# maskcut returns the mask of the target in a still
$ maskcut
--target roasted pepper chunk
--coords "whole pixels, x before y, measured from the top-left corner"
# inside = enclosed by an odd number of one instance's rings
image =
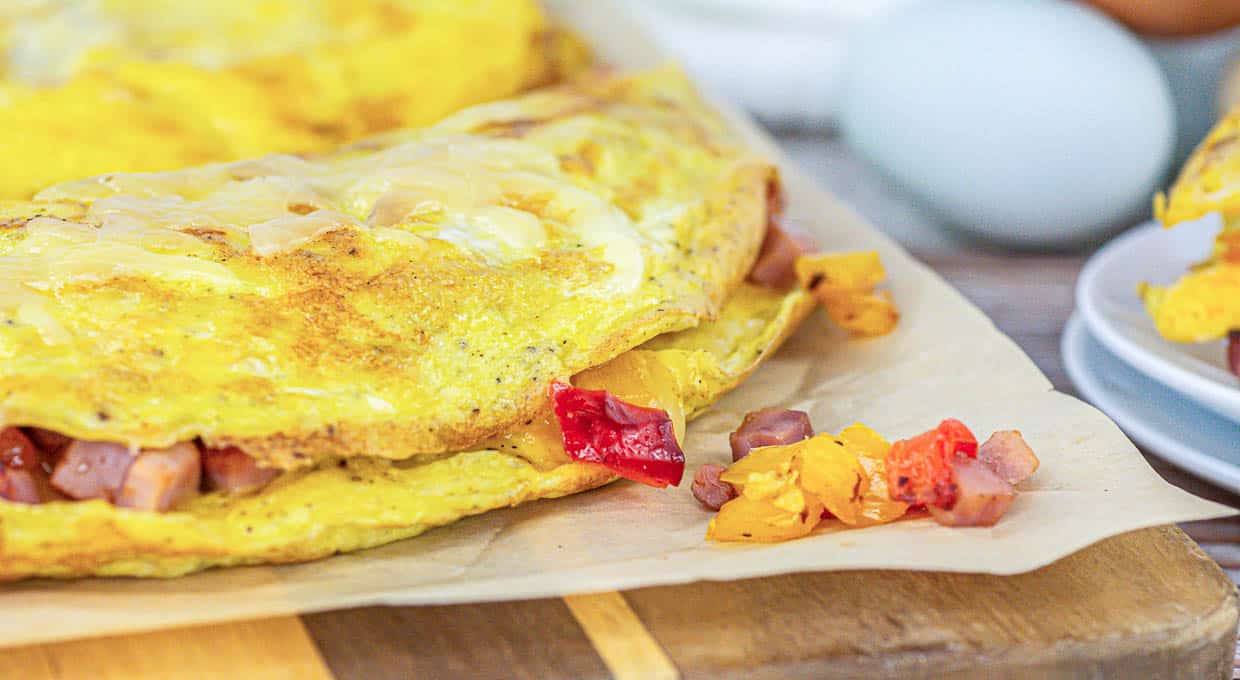
[[[771,500],[757,499],[742,495],[726,503],[708,526],[707,538],[722,541],[775,542],[799,538],[810,533],[819,523],[823,510],[821,502],[811,495],[796,491],[785,497],[782,506]]]
[[[803,488],[819,498],[830,513],[845,524],[854,525],[860,520],[863,496],[868,491],[869,479],[860,463],[856,452],[846,448],[840,440],[833,439],[828,435],[819,435],[799,443],[796,458]]]
[[[857,335],[870,336],[883,335],[894,329],[899,319],[899,314],[888,291],[875,291],[875,287],[885,279],[886,274],[878,254],[872,251],[865,252],[817,254],[800,257],[795,266],[799,283],[816,297],[834,323]]]
[[[789,445],[756,448],[720,475],[718,479],[733,486],[739,495],[724,505],[710,526],[708,537],[718,540],[781,540],[807,534],[823,515],[823,510],[849,526],[867,526],[896,519],[904,514],[909,505],[889,499],[884,462],[891,445],[865,426],[853,425],[838,436],[824,433]],[[800,516],[804,508],[820,508],[817,518],[811,520]]]
[[[891,499],[888,487],[886,468],[886,459],[891,449],[891,444],[869,427],[859,423],[848,427],[839,434],[839,439],[843,441],[846,448],[856,453],[858,461],[864,470],[869,482],[867,490],[862,495],[860,511],[856,526],[866,526],[889,522],[901,517],[907,512],[909,504]]]
[[[906,440],[894,442],[886,460],[888,483],[891,499],[917,505],[932,505],[942,508],[950,508],[955,504],[957,493],[953,478],[952,464],[957,453],[973,459],[977,456],[978,444],[972,432],[958,420],[946,419],[934,429]]]
[[[580,389],[558,381],[550,386],[554,412],[560,426],[565,451],[572,460],[599,464],[626,478],[660,488],[670,485],[678,486],[683,476],[685,459],[675,435],[673,422],[665,411],[636,405],[624,401],[605,391]]]

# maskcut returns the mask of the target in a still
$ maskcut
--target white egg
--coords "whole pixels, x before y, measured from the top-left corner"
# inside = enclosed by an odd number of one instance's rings
[[[881,19],[858,35],[851,48],[842,93],[840,127],[848,143],[889,177],[914,192],[949,223],[980,236],[1018,246],[1063,246],[1088,240],[1148,212],[1150,198],[1166,172],[1175,141],[1174,109],[1168,87],[1154,59],[1134,37],[1102,14],[1080,5],[1052,0],[939,0],[921,3]]]

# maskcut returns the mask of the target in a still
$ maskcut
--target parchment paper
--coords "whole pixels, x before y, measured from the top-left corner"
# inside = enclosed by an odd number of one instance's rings
[[[1101,539],[1137,528],[1234,514],[1228,507],[1198,499],[1161,481],[1121,432],[1097,410],[1055,391],[1027,357],[977,310],[927,269],[784,163],[790,216],[831,248],[881,250],[903,318],[896,333],[876,340],[850,341],[818,314],[758,374],[690,427],[685,447],[691,470],[706,461],[729,461],[727,434],[750,407],[781,405],[809,410],[817,429],[834,431],[861,420],[892,439],[915,434],[950,416],[961,418],[982,437],[995,429],[1020,428],[1043,461],[1040,471],[1023,489],[1008,515],[995,528],[947,529],[925,518],[861,530],[821,532],[805,539],[776,545],[708,544],[703,538],[710,515],[697,505],[687,488],[657,490],[626,482],[573,497],[489,513],[391,546],[302,565],[219,570],[168,581],[97,579],[72,582],[28,582],[0,588],[0,646],[370,604],[423,604],[530,598],[711,579],[724,580],[809,570],[902,569],[1012,574],[1038,568]],[[555,12],[590,37],[607,61],[637,68],[663,61],[657,50],[608,2],[550,2]],[[763,148],[779,154],[750,122],[736,118]],[[1012,301],[1036,310],[1036,300]]]

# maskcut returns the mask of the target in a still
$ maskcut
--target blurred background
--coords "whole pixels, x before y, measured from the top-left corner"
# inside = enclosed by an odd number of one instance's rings
[[[631,0],[636,15],[697,77],[733,101],[740,102],[776,133],[797,161],[844,199],[907,246],[920,253],[948,252],[961,246],[1058,252],[1087,250],[1126,227],[1150,218],[1150,197],[1173,177],[1173,172],[1223,112],[1240,97],[1235,59],[1240,37],[1240,3],[1233,0],[1003,0]]]

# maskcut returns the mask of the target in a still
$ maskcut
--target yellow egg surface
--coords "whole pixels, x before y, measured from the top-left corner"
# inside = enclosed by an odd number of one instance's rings
[[[1240,330],[1240,144],[1240,109],[1233,112],[1214,128],[1185,164],[1167,196],[1158,195],[1155,201],[1155,216],[1168,227],[1215,212],[1222,216],[1224,226],[1217,239],[1212,253],[1175,283],[1168,287],[1143,286],[1140,294],[1161,335],[1175,342],[1203,342],[1218,339],[1232,330]]]
[[[304,561],[392,542],[468,516],[537,499],[557,497],[600,486],[615,478],[607,469],[568,460],[557,432],[542,433],[534,426],[524,426],[530,437],[498,437],[489,448],[411,461],[392,461],[374,457],[325,460],[312,469],[288,472],[254,495],[237,497],[219,493],[203,495],[166,514],[124,510],[102,501],[56,502],[33,506],[0,501],[0,579],[9,580],[38,576],[64,578],[92,575],[168,577],[216,566]],[[719,318],[687,332],[665,336],[574,377],[574,382],[587,387],[661,394],[655,401],[668,410],[697,413],[734,386],[774,351],[814,306],[811,296],[799,290],[781,293],[744,283],[725,305]],[[669,383],[634,385],[632,367],[644,364],[643,374],[665,376]],[[542,412],[531,420],[548,419]]]
[[[238,446],[267,466],[293,469],[327,459],[367,456],[396,459],[468,449],[545,409],[549,383],[594,367],[651,338],[712,320],[751,268],[765,231],[773,167],[740,144],[677,71],[668,70],[628,77],[602,77],[462,111],[424,130],[391,134],[318,157],[277,156],[154,174],[112,174],[46,188],[35,200],[0,203],[0,424],[43,427],[77,438],[156,448],[200,437],[209,446]]]
[[[536,0],[215,0],[211,2],[166,2],[154,0],[21,0],[0,5],[0,156],[9,160],[0,167],[0,199],[26,198],[49,184],[109,172],[155,171],[279,152],[296,153],[326,150],[347,141],[398,127],[424,125],[465,106],[503,97],[578,68],[588,59],[579,50],[563,49],[568,37],[550,30]]]

